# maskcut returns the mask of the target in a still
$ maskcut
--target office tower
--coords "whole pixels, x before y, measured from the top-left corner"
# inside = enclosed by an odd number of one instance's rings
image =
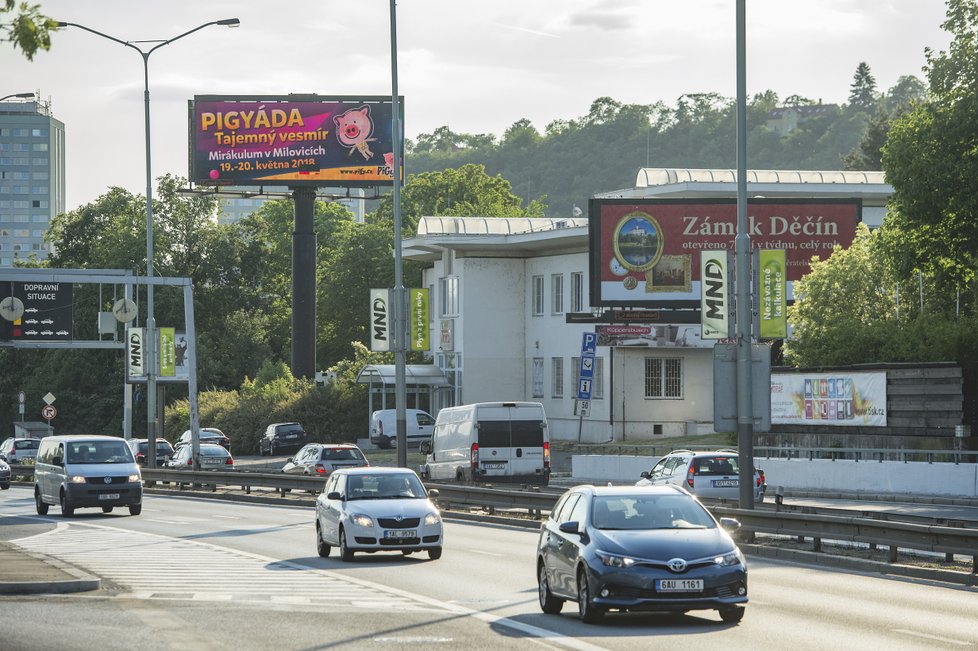
[[[17,259],[27,260],[33,256],[45,260],[50,252],[43,238],[54,216],[65,211],[65,137],[64,124],[52,116],[49,103],[35,97],[27,98],[21,93],[0,98],[0,266],[12,266]]]

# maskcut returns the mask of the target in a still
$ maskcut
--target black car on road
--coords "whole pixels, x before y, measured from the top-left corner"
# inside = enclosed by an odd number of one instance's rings
[[[278,452],[284,452],[290,450],[297,450],[307,443],[308,436],[302,425],[296,422],[288,422],[284,423],[274,423],[269,425],[259,441],[258,452],[260,456],[266,455],[273,456]]]

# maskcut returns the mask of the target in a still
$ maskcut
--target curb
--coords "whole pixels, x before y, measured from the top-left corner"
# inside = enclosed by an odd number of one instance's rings
[[[0,581],[0,595],[51,594],[62,594],[82,592],[97,590],[101,588],[101,578],[90,575],[73,566],[52,557],[47,556],[15,546],[16,551],[52,567],[76,578],[57,580],[35,581]]]

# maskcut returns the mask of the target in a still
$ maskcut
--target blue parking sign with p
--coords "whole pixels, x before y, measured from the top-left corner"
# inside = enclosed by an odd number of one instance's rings
[[[594,370],[594,362],[596,350],[596,344],[597,338],[595,332],[584,332],[582,338],[582,342],[579,373],[579,381],[577,395],[577,400],[590,400],[591,398]]]
[[[584,332],[582,338],[582,346],[581,350],[582,356],[589,354],[594,355],[596,352],[596,345],[597,337],[595,332]]]

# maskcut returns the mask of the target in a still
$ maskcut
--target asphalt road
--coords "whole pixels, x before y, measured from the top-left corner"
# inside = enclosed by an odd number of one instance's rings
[[[604,627],[580,624],[570,603],[561,616],[542,615],[537,604],[533,562],[537,532],[497,526],[447,523],[445,555],[437,561],[394,554],[358,555],[354,563],[316,556],[311,507],[266,506],[148,495],[140,517],[82,509],[69,521],[56,514],[36,517],[27,488],[15,487],[0,496],[0,518],[18,514],[28,521],[17,529],[19,543],[56,555],[103,577],[103,590],[76,596],[0,599],[0,648],[7,649],[269,649],[384,648],[505,649],[530,647],[629,650],[656,645],[745,650],[790,648],[796,651],[827,648],[941,649],[978,647],[978,634],[973,625],[977,590],[913,582],[758,560],[751,560],[751,601],[744,621],[738,626],[724,625],[714,611],[684,615],[612,615]]]

